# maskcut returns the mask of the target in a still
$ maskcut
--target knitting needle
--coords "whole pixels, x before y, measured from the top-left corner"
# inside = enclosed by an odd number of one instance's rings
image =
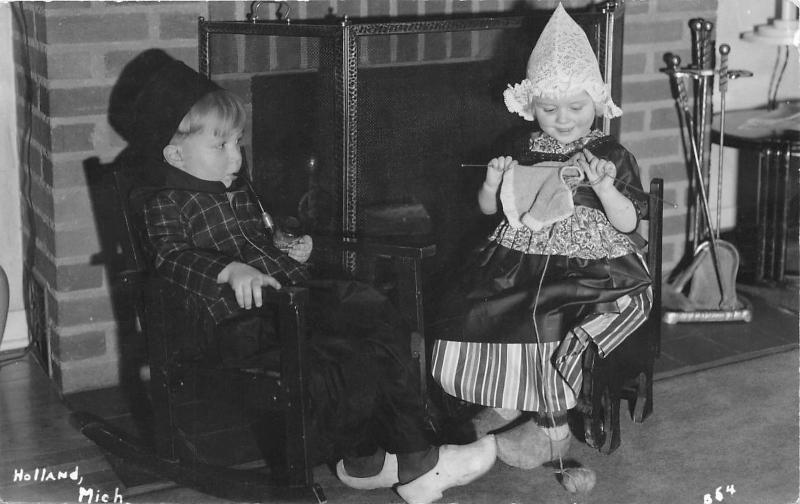
[[[644,195],[650,196],[649,193],[618,178],[611,177],[616,181],[635,191],[636,191]],[[462,163],[459,165],[463,168],[485,168],[489,165],[483,164]],[[673,202],[665,200],[666,199],[655,197],[664,203],[674,208],[678,208],[677,204]]]

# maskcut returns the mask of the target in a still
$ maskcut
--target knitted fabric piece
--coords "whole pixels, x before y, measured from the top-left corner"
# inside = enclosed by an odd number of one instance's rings
[[[519,165],[511,168],[504,175],[500,196],[504,212],[510,226],[517,228],[526,225],[533,231],[538,231],[546,226],[562,220],[573,214],[574,206],[571,189],[562,181],[560,171],[567,165],[557,162],[542,162],[532,166],[525,166]]]

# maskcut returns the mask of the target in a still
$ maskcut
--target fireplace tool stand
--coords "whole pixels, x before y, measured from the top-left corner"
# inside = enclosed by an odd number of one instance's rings
[[[739,254],[734,245],[720,238],[721,194],[723,161],[725,101],[728,80],[753,75],[749,72],[740,70],[728,71],[727,60],[730,49],[726,43],[720,46],[720,65],[718,71],[714,69],[714,41],[710,39],[713,23],[700,19],[693,19],[688,23],[692,33],[692,65],[680,68],[680,57],[672,54],[665,54],[667,68],[662,69],[669,77],[679,114],[683,142],[688,152],[688,162],[690,166],[690,189],[689,230],[694,256],[687,266],[664,286],[664,318],[665,323],[743,321],[748,322],[753,318],[750,302],[736,293],[736,280],[739,264]],[[716,231],[712,223],[708,198],[710,158],[711,101],[714,77],[718,73],[721,104],[721,123],[716,210]],[[684,79],[688,77],[693,81],[693,112],[690,108]]]

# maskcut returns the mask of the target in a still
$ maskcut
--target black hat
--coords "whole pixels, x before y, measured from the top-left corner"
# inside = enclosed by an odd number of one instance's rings
[[[205,95],[221,88],[182,62],[171,58],[166,59],[158,58],[153,61],[155,68],[150,78],[144,82],[133,103],[132,111],[132,126],[128,140],[136,150],[147,157],[160,157],[163,149],[169,142],[175,133],[181,121],[195,103]]]
[[[120,73],[111,91],[108,115],[109,122],[118,134],[128,142],[132,143],[132,137],[135,130],[133,122],[135,117],[134,108],[135,102],[138,95],[153,76],[165,65],[175,60],[161,49],[148,49],[138,55],[127,63]]]

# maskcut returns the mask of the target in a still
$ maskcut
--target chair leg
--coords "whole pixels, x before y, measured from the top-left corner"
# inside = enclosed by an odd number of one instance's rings
[[[321,485],[317,483],[314,483],[311,488],[313,494],[316,499],[318,504],[327,504],[327,499],[323,489]]]
[[[295,394],[290,401],[290,405],[285,412],[285,424],[286,476],[288,485],[292,487],[311,487],[313,483],[313,471],[309,445],[310,423],[302,397]]]
[[[637,376],[636,394],[633,412],[633,420],[637,423],[642,423],[653,411],[653,398],[652,369],[642,372]]]
[[[602,453],[610,454],[621,445],[620,422],[620,404],[622,396],[622,381],[614,359],[600,359],[594,352],[592,365],[591,398],[592,410],[590,416],[590,427],[586,432],[588,444]],[[592,438],[590,443],[588,437]]]
[[[587,445],[595,449],[600,450],[606,439],[606,435],[603,415],[606,413],[600,408],[593,408],[592,415],[584,415],[584,435]]]
[[[289,430],[286,435],[287,436],[286,451],[286,462],[287,470],[286,475],[289,486],[297,486],[295,487],[307,486],[309,482],[306,474],[305,446],[302,441],[299,442],[295,439],[291,438],[296,435]]]
[[[585,352],[583,366],[584,370],[583,375],[583,383],[581,389],[581,397],[584,407],[588,410],[583,412],[583,432],[585,441],[588,446],[597,449],[605,443],[605,434],[603,422],[604,412],[599,395],[595,392],[601,388],[599,381],[600,376],[596,367],[597,361],[597,356],[593,347],[589,346]]]
[[[604,429],[606,433],[606,437],[607,443],[599,447],[600,452],[606,454],[610,454],[616,450],[621,444],[621,437],[619,419],[620,404],[621,400],[619,394],[612,391],[610,387],[606,387],[603,393],[602,400],[605,413]]]
[[[281,393],[284,404],[285,422],[286,476],[288,485],[292,487],[311,487],[313,483],[313,474],[309,438],[311,434],[310,414],[307,403],[307,386],[306,379],[309,375],[309,364],[306,343],[307,329],[305,323],[306,304],[308,300],[307,294],[292,298],[290,303],[280,305],[278,311],[278,324],[286,334],[293,337],[284,337],[281,352]]]

